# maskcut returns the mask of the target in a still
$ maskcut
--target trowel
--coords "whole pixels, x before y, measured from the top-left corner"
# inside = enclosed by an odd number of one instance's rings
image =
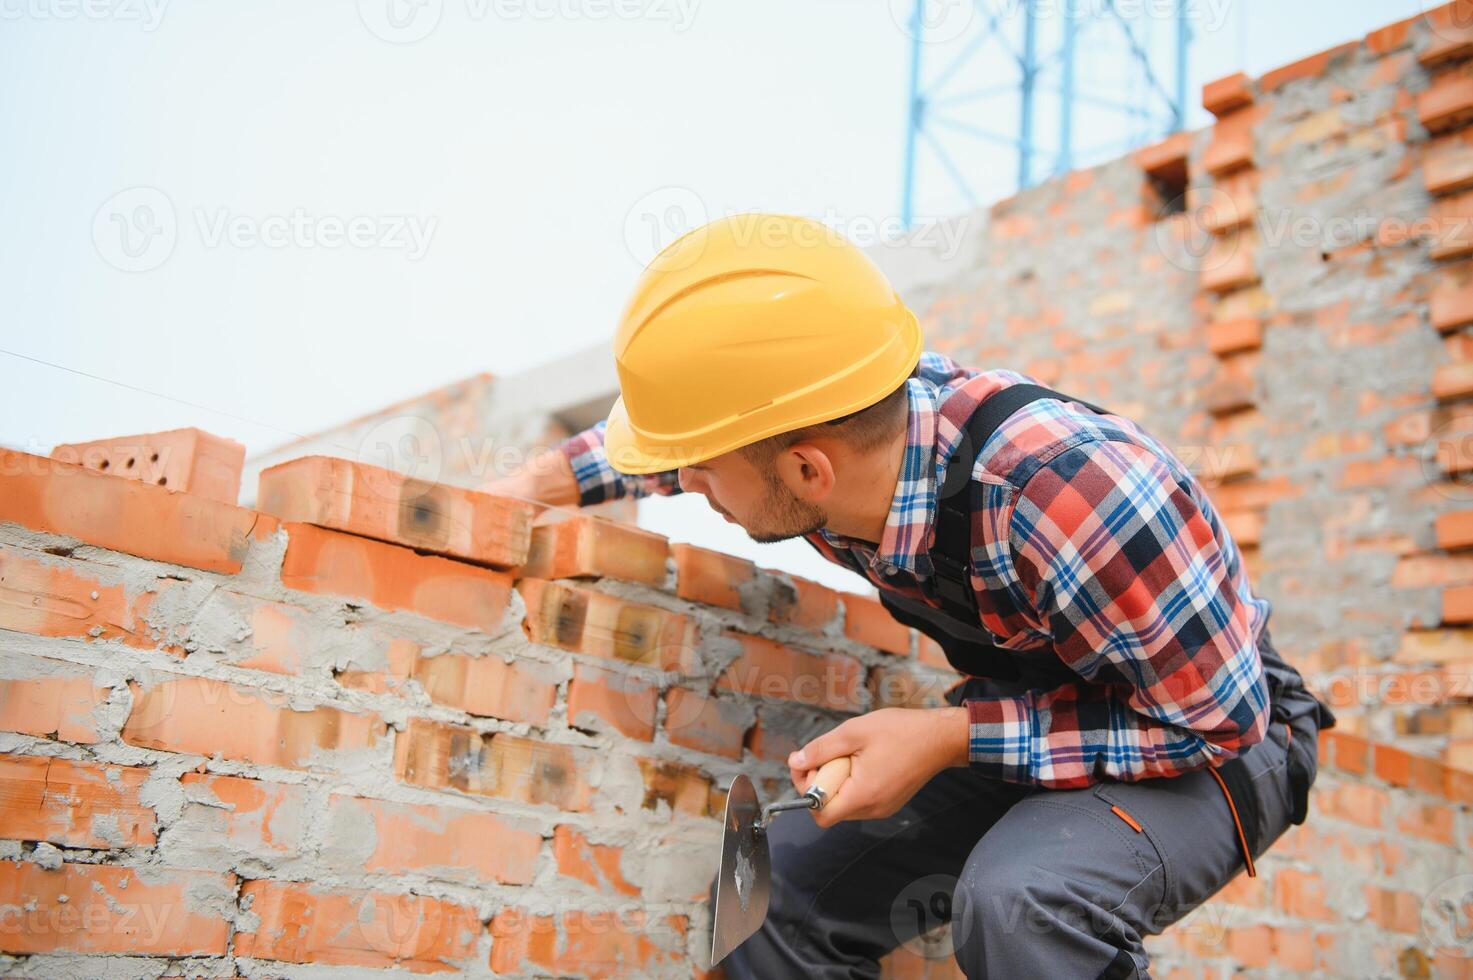
[[[767,829],[776,813],[801,809],[821,810],[832,798],[850,774],[851,760],[848,756],[832,760],[821,767],[804,793],[795,799],[774,802],[760,809],[752,782],[744,773],[736,776],[729,789],[725,810],[722,850],[715,895],[711,963],[714,968],[731,951],[757,931],[767,916],[770,890],[770,857]]]

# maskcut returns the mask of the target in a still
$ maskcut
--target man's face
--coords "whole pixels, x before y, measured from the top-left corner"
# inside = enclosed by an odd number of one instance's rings
[[[742,526],[753,540],[764,543],[775,542],[811,533],[826,525],[829,516],[822,507],[800,499],[783,483],[772,465],[759,468],[739,452],[733,451],[693,465],[680,468],[678,472],[680,486],[684,491],[704,494],[709,505],[728,521]]]

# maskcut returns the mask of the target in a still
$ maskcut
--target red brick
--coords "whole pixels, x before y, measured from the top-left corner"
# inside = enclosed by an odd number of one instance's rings
[[[944,695],[953,678],[935,677],[897,668],[872,668],[869,673],[867,685],[875,707],[937,708],[946,706]]]
[[[396,736],[394,764],[397,778],[409,784],[434,789],[453,789],[470,794],[508,799],[530,804],[546,804],[569,812],[589,809],[593,791],[584,777],[591,767],[590,752],[565,745],[552,744],[500,733],[480,733],[471,728],[441,723],[421,718],[411,718],[407,730]]]
[[[1460,257],[1473,253],[1473,191],[1465,191],[1433,199],[1428,211],[1427,222],[1431,232],[1428,251],[1429,257],[1436,260]]]
[[[475,715],[546,726],[556,697],[559,678],[557,669],[549,665],[527,660],[506,661],[496,654],[473,656],[447,653],[431,657],[417,656],[411,673],[432,700]]]
[[[669,547],[665,537],[624,524],[589,516],[569,516],[564,511],[547,511],[533,529],[529,556],[517,576],[547,579],[578,577],[604,577],[659,586],[665,582]],[[555,522],[543,523],[556,516]]]
[[[695,623],[688,617],[652,606],[630,602],[602,593],[538,579],[523,579],[515,585],[527,608],[524,630],[532,641],[577,652],[672,671],[692,670],[697,639]]]
[[[1245,232],[1240,231],[1227,236],[1215,238],[1203,259],[1200,277],[1200,285],[1202,289],[1218,293],[1224,293],[1256,283],[1259,277],[1256,269],[1253,238]]]
[[[676,594],[680,598],[739,611],[743,610],[741,590],[755,580],[756,570],[754,564],[746,560],[686,544],[671,544],[670,549],[676,563]]]
[[[1355,51],[1359,46],[1359,42],[1350,42],[1319,52],[1268,72],[1260,77],[1258,83],[1260,93],[1266,95],[1291,82],[1309,78],[1317,78],[1324,74],[1331,62]]]
[[[707,696],[682,688],[673,688],[665,693],[666,712],[665,729],[671,743],[683,747],[736,759],[741,759],[747,730],[754,720],[750,706]]]
[[[306,523],[495,567],[511,568],[527,560],[534,508],[528,503],[460,487],[417,480],[399,472],[328,456],[309,456],[268,468],[260,474],[258,507],[284,521]]]
[[[1465,73],[1437,76],[1427,90],[1418,95],[1416,101],[1418,119],[1429,131],[1438,132],[1457,126],[1473,116],[1473,78]]]
[[[1249,510],[1225,512],[1221,516],[1228,529],[1230,535],[1238,546],[1243,548],[1256,547],[1262,542],[1264,518],[1261,512]]]
[[[1469,21],[1473,14],[1466,3],[1461,1],[1434,7],[1429,4],[1426,16],[1430,29],[1426,35],[1426,42],[1418,52],[1418,62],[1425,67],[1435,67],[1473,55],[1473,21]]]
[[[596,732],[615,731],[629,738],[645,741],[652,741],[657,713],[658,692],[653,684],[618,671],[578,664],[568,690],[567,713],[568,725]]]
[[[1407,44],[1411,35],[1411,25],[1421,18],[1418,16],[1401,20],[1369,32],[1364,39],[1368,51],[1375,55],[1383,55]]]
[[[193,835],[228,844],[231,848],[248,855],[267,858],[297,853],[304,847],[309,800],[307,787],[222,774],[187,772],[179,777],[186,803],[173,832],[182,833],[187,827]]]
[[[756,757],[772,760],[785,760],[789,754],[801,747],[801,743],[794,737],[779,731],[775,731],[759,717],[758,721],[748,733],[746,746]]]
[[[0,930],[0,950],[11,953],[110,953],[165,956],[220,956],[226,953],[231,923],[216,910],[233,901],[236,883],[235,875],[197,870],[150,869],[145,880],[131,867],[67,864],[54,871],[31,863],[0,861],[0,907],[5,909],[6,928]]]
[[[1328,740],[1332,746],[1333,762],[1336,768],[1355,774],[1367,774],[1370,768],[1371,744],[1365,739],[1355,735],[1330,731],[1321,732],[1321,741]]]
[[[845,620],[845,634],[849,639],[886,652],[907,657],[911,651],[911,632],[909,628],[899,623],[878,600],[857,594],[846,594],[844,598]]]
[[[366,601],[381,609],[402,611],[456,625],[492,632],[500,628],[510,592],[511,578],[506,573],[436,556],[418,554],[410,549],[298,523],[287,524],[289,540],[280,576],[285,587],[311,593],[349,597]]]
[[[73,743],[94,743],[100,740],[95,710],[108,702],[110,689],[94,685],[90,677],[46,676],[26,679],[0,679],[0,730],[46,737]]]
[[[324,764],[319,754],[373,748],[385,729],[382,721],[375,716],[351,713],[324,705],[306,710],[292,710],[290,697],[272,692],[245,688],[206,678],[188,677],[160,682],[146,689],[131,681],[134,704],[120,737],[129,744],[166,751],[188,753],[300,769]]]
[[[1430,194],[1439,195],[1462,190],[1473,184],[1473,135],[1466,130],[1460,130],[1448,135],[1440,136],[1429,143],[1423,162],[1424,185]]]
[[[1207,328],[1208,348],[1220,356],[1244,350],[1254,350],[1261,347],[1263,334],[1261,322],[1255,317],[1241,317],[1232,319],[1210,322]]]
[[[1219,118],[1235,110],[1252,104],[1254,100],[1251,80],[1243,71],[1206,83],[1202,90],[1202,106]]]
[[[1419,588],[1473,583],[1473,555],[1457,554],[1422,553],[1404,556],[1397,563],[1391,578],[1391,585],[1396,588]]]
[[[1429,299],[1429,316],[1434,327],[1445,333],[1473,322],[1473,263],[1442,264],[1434,271],[1435,283]]]
[[[468,968],[482,928],[475,908],[424,896],[387,894],[358,890],[325,890],[306,883],[258,880],[245,883],[241,899],[260,920],[255,931],[235,935],[235,955],[277,961],[369,968],[404,967],[418,973]]]
[[[1422,804],[1404,805],[1397,823],[1398,830],[1403,833],[1440,843],[1449,846],[1455,846],[1455,810],[1446,804]]]
[[[657,810],[662,802],[673,811],[682,812],[693,816],[702,817],[712,814],[711,799],[715,792],[710,779],[693,766],[671,761],[640,758],[638,762],[644,783],[643,809]],[[721,816],[718,809],[714,815]]]
[[[729,666],[717,682],[720,687],[757,696],[795,701],[813,706],[843,711],[858,711],[862,704],[860,690],[863,680],[863,670],[859,662],[845,655],[806,653],[765,638],[728,631],[724,635],[741,643],[742,652]]]
[[[93,545],[145,558],[210,571],[232,574],[238,572],[251,542],[269,538],[279,526],[274,519],[246,509],[136,481],[105,475],[80,466],[8,450],[0,450],[0,522],[10,522],[37,530],[68,536]]]
[[[143,619],[154,597],[152,593],[134,594],[123,583],[121,574],[115,569],[75,559],[60,559],[0,544],[0,595],[7,597],[0,605],[0,627],[41,636],[99,640],[118,640],[132,647],[154,648],[153,631]]]
[[[1325,884],[1319,873],[1301,871],[1294,868],[1285,867],[1275,870],[1273,882],[1275,906],[1295,918],[1305,918],[1323,921],[1335,921],[1335,915],[1327,905]]]
[[[1219,119],[1211,129],[1212,136],[1202,156],[1202,165],[1211,176],[1219,178],[1236,170],[1254,165],[1254,127],[1263,114],[1256,107],[1238,109]]]
[[[1462,624],[1473,623],[1473,585],[1445,589],[1442,594],[1441,622],[1447,624]]]
[[[1441,664],[1462,662],[1473,659],[1473,630],[1466,628],[1451,628],[1435,630],[1413,630],[1403,634],[1401,643],[1393,658],[1397,663],[1422,664]]]
[[[446,806],[399,803],[375,799],[334,795],[329,802],[335,840],[372,841],[372,850],[362,862],[363,871],[396,874],[423,874],[480,885],[489,882],[523,885],[533,882],[543,839],[539,832],[494,814]]]
[[[0,754],[0,837],[19,840],[48,841],[74,847],[103,848],[153,844],[156,840],[156,816],[154,810],[140,802],[139,791],[151,772],[146,768],[71,761],[57,758]]]
[[[1438,400],[1447,401],[1465,397],[1473,392],[1473,361],[1440,365],[1435,369],[1432,382],[1432,392]]]
[[[554,831],[554,852],[559,875],[585,882],[602,894],[639,895],[640,889],[628,881],[622,870],[623,847],[591,843],[581,831],[569,825],[558,825]]]
[[[1184,130],[1172,134],[1164,139],[1136,151],[1135,156],[1136,164],[1148,175],[1177,182],[1184,182],[1187,176],[1191,149],[1195,134]]]
[[[231,505],[238,504],[241,477],[245,456],[245,445],[195,428],[183,428],[161,432],[58,445],[50,453],[53,458],[118,477],[135,480]]]
[[[1257,171],[1252,169],[1241,169],[1219,177],[1213,186],[1192,188],[1188,196],[1188,209],[1201,222],[1202,229],[1214,235],[1225,235],[1253,221],[1258,213],[1257,188],[1260,177]]]
[[[530,915],[519,908],[499,910],[491,924],[492,944],[490,968],[497,973],[524,973],[528,963],[556,975],[610,978],[634,978],[651,976],[683,958],[679,954],[663,948],[649,938],[650,929],[641,910],[629,912],[564,912],[557,916]]]
[[[837,617],[839,594],[833,590],[796,576],[787,575],[785,579],[776,578],[769,608],[769,622],[792,625],[816,632],[820,632]]]
[[[1420,911],[1423,903],[1421,896],[1410,892],[1382,888],[1368,884],[1363,889],[1370,919],[1382,928],[1399,933],[1415,934],[1420,932]]]

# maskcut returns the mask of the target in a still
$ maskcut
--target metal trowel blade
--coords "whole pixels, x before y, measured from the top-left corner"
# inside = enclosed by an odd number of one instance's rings
[[[722,852],[716,887],[712,933],[711,965],[716,965],[732,950],[758,930],[767,915],[770,890],[770,855],[766,834],[755,831],[760,809],[752,782],[746,775],[737,775],[728,792],[723,822]]]

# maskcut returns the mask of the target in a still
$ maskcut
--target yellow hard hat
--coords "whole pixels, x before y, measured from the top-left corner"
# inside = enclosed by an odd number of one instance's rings
[[[631,475],[664,471],[699,462],[778,433],[847,415],[877,402],[904,382],[919,360],[923,342],[919,323],[877,266],[852,243],[818,221],[786,215],[751,213],[722,218],[689,232],[662,250],[644,271],[620,320],[614,347],[621,391],[606,424],[605,449],[612,468]]]

